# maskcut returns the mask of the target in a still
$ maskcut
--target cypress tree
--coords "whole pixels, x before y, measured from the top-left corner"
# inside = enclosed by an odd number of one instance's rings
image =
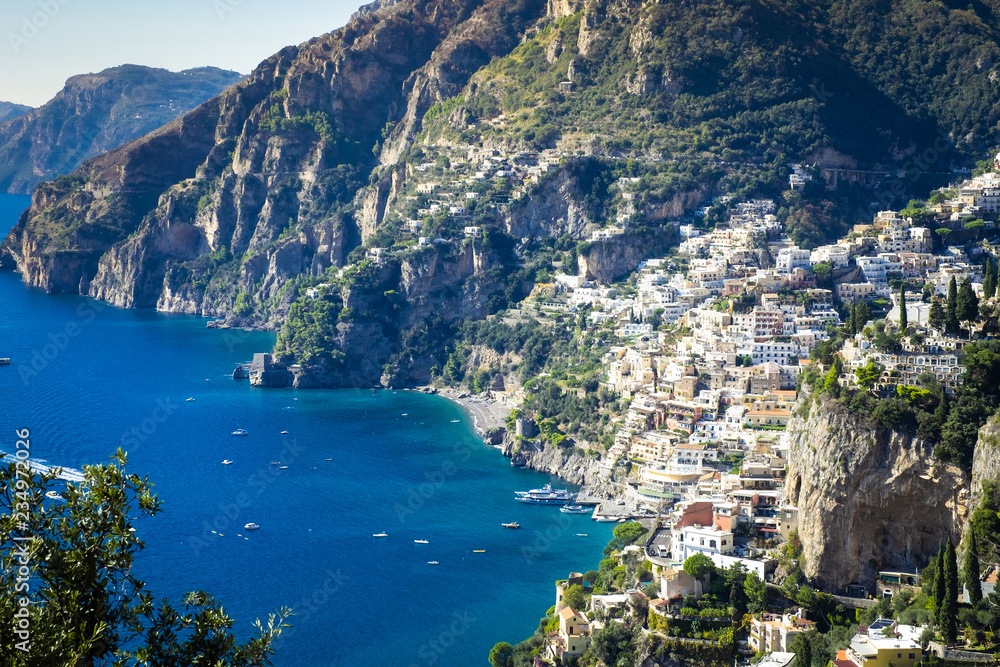
[[[944,309],[938,299],[934,299],[931,304],[928,319],[928,324],[933,328],[939,331],[944,331],[945,327],[946,318]]]
[[[960,327],[958,315],[958,300],[956,279],[952,275],[949,285],[946,307],[945,322],[945,327],[948,334],[958,334]]]
[[[857,332],[857,303],[855,302],[851,304],[849,317],[848,318],[848,332],[850,336],[854,336]]]
[[[985,266],[984,274],[983,290],[984,298],[992,298],[995,296],[997,285],[997,275],[994,269],[992,260],[987,258]]]
[[[901,332],[905,335],[908,329],[908,320],[906,306],[906,298],[905,283],[900,285],[900,311],[899,315],[900,327]]]
[[[957,640],[958,582],[958,577],[956,555],[954,546],[949,537],[945,553],[945,581],[944,602],[940,624],[943,637],[947,643],[953,643]]]
[[[943,626],[943,613],[946,585],[945,581],[946,577],[945,571],[946,569],[945,562],[945,544],[943,539],[935,558],[935,580],[934,584],[935,618],[939,627]]]
[[[974,607],[983,599],[980,575],[980,565],[978,557],[978,547],[974,528],[970,527],[964,560],[963,572],[969,594],[969,601]]]
[[[972,288],[970,281],[966,277],[963,281],[957,293],[956,302],[957,316],[960,322],[970,322],[970,338],[971,336],[971,322],[976,320],[979,314],[978,311],[979,300]]]
[[[808,636],[804,634],[799,635],[798,645],[796,651],[795,667],[811,667],[812,663],[812,652],[811,643]]]

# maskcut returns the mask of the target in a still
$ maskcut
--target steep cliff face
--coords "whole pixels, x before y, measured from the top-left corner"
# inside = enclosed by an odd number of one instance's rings
[[[789,423],[789,466],[786,491],[788,501],[799,510],[799,535],[803,544],[806,576],[832,593],[855,581],[871,585],[880,569],[895,567],[923,567],[945,536],[957,541],[970,508],[967,476],[959,468],[936,461],[932,456],[933,445],[880,426],[827,400],[812,405],[807,417],[795,415]]]
[[[971,498],[970,509],[975,510],[982,498],[983,482],[1000,480],[1000,414],[994,416],[980,429],[976,447],[974,451],[970,490]]]
[[[591,243],[589,248],[578,256],[579,273],[587,279],[607,283],[621,278],[637,268],[642,260],[661,252],[676,240],[673,228],[661,228],[650,234],[629,232]]]
[[[0,122],[14,118],[0,126],[0,191],[27,195],[38,183],[75,170],[84,161],[151,132],[218,94],[242,78],[241,74],[209,67],[176,72],[134,65],[124,65],[93,74],[73,76],[50,102],[36,109],[0,104]]]

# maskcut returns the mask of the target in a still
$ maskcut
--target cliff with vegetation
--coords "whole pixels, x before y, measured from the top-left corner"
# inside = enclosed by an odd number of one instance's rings
[[[242,74],[211,67],[198,68],[176,72],[134,65],[123,65],[94,74],[85,74],[72,77],[52,100],[37,109],[0,103],[0,191],[16,194],[29,194],[38,183],[74,171],[87,159],[101,154],[151,132],[218,94],[241,78]]]
[[[87,162],[75,173],[38,186],[29,209],[5,241],[0,254],[17,265],[26,283],[54,292],[85,293],[123,307],[146,307],[226,318],[231,324],[284,329],[277,351],[284,360],[313,366],[303,381],[323,385],[406,382],[441,370],[462,347],[462,324],[518,304],[558,269],[607,281],[673,241],[670,218],[689,212],[706,196],[728,190],[742,196],[783,190],[791,159],[864,167],[903,167],[944,134],[948,149],[938,152],[941,170],[989,143],[1000,112],[990,104],[1000,52],[992,37],[992,11],[986,5],[960,10],[921,0],[897,1],[863,9],[845,0],[820,7],[804,2],[724,2],[674,3],[587,1],[406,0],[363,7],[345,27],[274,55],[238,84],[155,132]],[[523,159],[540,170],[523,184],[478,168]],[[591,244],[594,232],[627,225],[621,238]],[[435,194],[442,190],[466,203],[459,207]]]
[[[789,465],[786,489],[788,503],[798,508],[799,535],[803,548],[803,571],[810,580],[831,592],[840,592],[848,583],[872,584],[880,569],[923,568],[947,536],[957,542],[970,511],[969,476],[958,467],[934,458],[934,444],[905,431],[896,431],[850,411],[831,399],[807,393],[801,400],[787,429],[789,437]]]

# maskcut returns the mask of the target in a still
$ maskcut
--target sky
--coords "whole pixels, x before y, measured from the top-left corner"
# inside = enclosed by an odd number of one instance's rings
[[[285,46],[297,44],[345,25],[353,12],[366,0],[0,0],[0,100],[39,107],[54,96],[72,75],[95,72],[127,63],[165,68],[174,71],[203,66],[214,66],[248,74],[256,65]]]

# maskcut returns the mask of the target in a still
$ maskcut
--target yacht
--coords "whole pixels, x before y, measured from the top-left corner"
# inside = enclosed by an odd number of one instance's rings
[[[233,431],[231,435],[236,436],[247,436],[250,434],[244,429],[238,429],[234,431]]]
[[[414,543],[421,544],[428,544],[429,542],[428,540],[420,539],[416,539],[415,538]]]
[[[386,532],[381,532],[372,535],[373,538],[385,538],[388,536]]]
[[[289,434],[289,431],[285,430],[284,430],[280,432],[280,434],[285,435]]]
[[[190,397],[186,399],[186,402],[194,402],[196,399],[194,397]]]
[[[0,358],[0,365],[10,365],[11,363],[11,359],[9,358]]]
[[[250,523],[245,524],[244,528],[247,530],[255,530],[259,529],[259,525],[253,522],[248,522]]]
[[[574,504],[570,504],[564,506],[560,508],[560,512],[571,514],[586,514],[591,512],[591,509],[580,505]]]
[[[234,462],[232,460],[226,459],[222,461],[222,465],[230,465]]]
[[[428,561],[428,564],[431,565],[437,565],[440,563],[437,561]]]
[[[540,489],[533,489],[529,491],[519,491],[515,492],[515,499],[521,502],[531,504],[555,504],[564,505],[573,501],[575,497],[564,489],[553,489],[548,483]]]
[[[506,523],[502,523],[503,528],[518,529],[520,528],[519,524],[515,521],[515,522]]]

